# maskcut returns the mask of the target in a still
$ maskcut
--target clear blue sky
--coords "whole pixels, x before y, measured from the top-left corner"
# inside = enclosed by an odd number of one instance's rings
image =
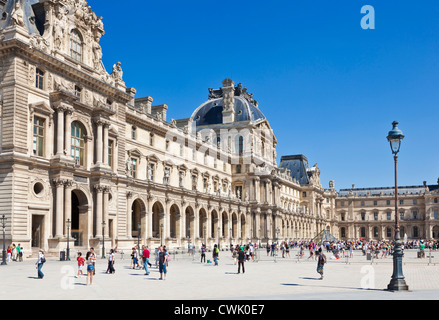
[[[335,180],[336,189],[358,187],[393,186],[393,159],[386,137],[393,120],[399,121],[401,130],[406,134],[400,153],[398,177],[400,185],[421,185],[424,180],[435,185],[439,176],[439,145],[438,141],[439,111],[439,1],[435,0],[274,0],[270,1],[248,0],[195,0],[145,1],[89,0],[89,4],[98,16],[103,16],[106,33],[101,40],[104,64],[109,71],[115,62],[121,61],[126,85],[138,89],[137,97],[152,96],[155,104],[167,103],[169,119],[187,118],[207,97],[209,87],[219,88],[223,79],[231,78],[237,83],[241,82],[254,96],[272,126],[279,142],[277,149],[279,163],[281,155],[304,154],[308,158],[310,166],[319,163],[322,185],[327,188],[329,180]],[[375,10],[375,30],[363,30],[360,25],[363,5],[372,5]]]

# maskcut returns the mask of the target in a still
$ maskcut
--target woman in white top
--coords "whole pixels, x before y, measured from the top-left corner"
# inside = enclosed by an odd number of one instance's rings
[[[38,271],[38,279],[43,279],[44,275],[42,271],[42,267],[46,260],[44,254],[42,250],[39,250],[38,257],[38,259],[36,263]]]

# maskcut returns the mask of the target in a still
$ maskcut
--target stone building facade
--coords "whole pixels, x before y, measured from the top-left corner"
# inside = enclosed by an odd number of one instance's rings
[[[139,242],[154,247],[162,243],[171,248],[185,248],[189,243],[227,246],[231,243],[254,241],[264,243],[278,240],[311,239],[325,229],[338,236],[342,229],[344,237],[358,237],[355,209],[348,209],[350,195],[336,193],[333,180],[324,189],[320,182],[320,172],[317,165],[310,167],[304,155],[283,156],[279,165],[275,161],[277,140],[269,123],[251,94],[242,86],[226,78],[219,89],[209,89],[208,98],[186,119],[167,119],[168,105],[154,105],[152,96],[136,97],[136,89],[125,84],[121,62],[116,62],[111,72],[107,72],[102,62],[101,38],[105,33],[102,20],[91,9],[85,0],[10,0],[0,2],[0,195],[1,213],[6,215],[6,243],[21,243],[27,253],[39,248],[55,253],[66,248],[68,238],[71,247],[81,248],[96,247],[128,249]],[[424,194],[422,202],[431,218],[436,216],[435,197]],[[430,221],[422,225],[427,235],[437,235],[437,227]]]

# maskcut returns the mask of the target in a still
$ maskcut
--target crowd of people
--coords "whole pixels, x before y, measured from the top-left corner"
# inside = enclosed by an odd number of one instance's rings
[[[362,254],[375,259],[385,259],[393,254],[393,242],[387,241],[365,241],[362,239],[354,241],[325,241],[321,242],[309,241],[283,241],[264,244],[267,256],[291,258],[290,253],[291,249],[297,249],[297,259],[304,259],[307,251],[307,259],[312,259],[318,261],[317,271],[323,279],[323,266],[327,259],[323,252],[332,253],[329,259],[354,258],[353,250],[361,250]],[[229,250],[235,266],[238,263],[238,273],[245,273],[245,262],[258,260],[258,249],[263,250],[260,244],[250,242],[246,244],[230,244]],[[76,277],[87,276],[87,285],[92,285],[95,272],[96,253],[92,247],[83,258],[81,251],[77,253],[77,264],[78,268]],[[153,267],[150,260],[152,254],[147,246],[143,244],[142,248],[133,247],[131,253],[130,268],[144,270],[146,275],[150,274],[149,268]],[[154,267],[158,269],[160,276],[159,280],[165,280],[168,271],[167,267],[172,258],[165,245],[155,248],[154,252],[155,258]],[[425,250],[437,251],[439,247],[439,241],[416,240],[403,242],[403,249],[414,249],[418,251],[418,258],[425,258]],[[215,267],[219,265],[220,248],[216,243],[211,250],[203,243],[199,250],[201,263],[213,263]],[[7,249],[7,262],[14,261],[23,261],[23,249],[20,244],[11,244]],[[109,250],[108,263],[106,273],[115,274],[115,254],[119,253],[117,248]],[[43,251],[39,250],[36,264],[38,271],[38,278],[42,280],[44,276],[42,269],[46,259]],[[194,244],[189,244],[187,253],[194,255],[196,251]],[[210,250],[212,254],[212,260],[205,257]],[[86,265],[86,274],[82,271]]]

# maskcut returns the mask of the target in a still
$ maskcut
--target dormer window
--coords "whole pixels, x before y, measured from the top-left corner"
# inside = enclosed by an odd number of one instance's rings
[[[71,31],[70,40],[70,56],[75,60],[79,62],[82,62],[83,42],[77,30],[73,30]]]

